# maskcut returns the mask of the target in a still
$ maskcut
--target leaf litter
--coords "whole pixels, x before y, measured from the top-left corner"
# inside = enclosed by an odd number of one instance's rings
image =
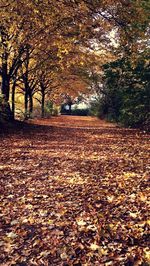
[[[72,117],[63,116],[45,120],[38,120],[2,131],[0,137],[1,148],[0,159],[0,264],[5,266],[14,265],[18,266],[43,265],[73,265],[77,266],[108,265],[138,265],[147,266],[150,262],[149,237],[149,228],[150,224],[149,213],[150,196],[148,183],[149,179],[149,134],[138,130],[120,128],[115,125],[94,118]]]

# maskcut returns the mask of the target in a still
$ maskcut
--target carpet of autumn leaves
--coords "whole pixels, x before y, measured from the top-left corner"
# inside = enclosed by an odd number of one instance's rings
[[[21,266],[40,265],[73,266],[117,265],[136,266],[140,265],[148,266],[150,262],[148,239],[148,232],[150,224],[148,209],[148,186],[149,170],[148,159],[149,137],[148,133],[138,130],[126,129],[101,121],[96,118],[62,116],[45,120],[35,120],[26,124],[20,122],[14,127],[0,129],[0,262],[0,266],[8,266],[12,265]]]

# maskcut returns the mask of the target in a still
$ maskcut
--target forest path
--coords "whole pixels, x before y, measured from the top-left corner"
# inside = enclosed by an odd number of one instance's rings
[[[134,265],[134,263],[148,263],[148,227],[150,223],[148,219],[148,195],[149,159],[148,148],[150,148],[148,134],[137,130],[120,128],[113,124],[102,121],[96,118],[86,117],[60,116],[42,120],[34,120],[17,128],[16,127],[0,133],[0,265],[6,266],[13,265],[19,266],[42,265],[70,265],[82,266],[117,265]]]

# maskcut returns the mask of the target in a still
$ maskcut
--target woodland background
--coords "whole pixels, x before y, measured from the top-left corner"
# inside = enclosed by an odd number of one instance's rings
[[[149,56],[149,23],[150,3],[146,0],[136,1],[122,0],[92,1],[86,0],[82,1],[74,0],[67,1],[63,0],[57,1],[41,0],[12,0],[8,1],[0,0],[0,13],[1,17],[0,30],[1,45],[0,48],[0,70],[1,84],[0,107],[0,120],[12,120],[16,117],[23,119],[32,118],[40,113],[42,117],[50,113],[57,114],[60,109],[60,105],[70,101],[74,103],[82,100],[88,97],[88,102],[90,102],[90,109],[89,114],[96,115],[103,118],[104,117],[111,121],[116,121],[126,126],[136,127],[143,126],[147,128],[149,124],[149,103],[150,95],[149,73],[150,69]],[[90,99],[93,94],[94,98]]]

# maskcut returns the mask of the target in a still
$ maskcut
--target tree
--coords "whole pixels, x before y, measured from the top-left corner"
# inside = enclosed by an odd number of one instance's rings
[[[29,35],[31,32],[31,30],[26,30],[27,24],[31,22],[30,16],[30,10],[27,4],[24,10],[21,2],[15,1],[8,1],[7,5],[4,5],[2,0],[2,5],[3,9],[0,9],[1,13],[1,23],[0,27],[1,47],[0,51],[1,59],[1,92],[4,96],[6,102],[8,103],[10,98],[10,89],[11,81],[13,85],[12,88],[12,98],[13,110],[14,108],[14,98],[16,81],[19,69],[26,58],[26,50],[28,43]],[[30,22],[27,23],[28,18]]]
[[[149,88],[150,84],[148,74],[150,70],[150,66],[147,56],[146,58],[143,53],[135,66],[132,65],[132,61],[127,58],[123,58],[112,63],[108,64],[104,66],[105,84],[105,94],[102,95],[101,104],[100,102],[102,112],[109,117],[109,118],[122,123],[127,126],[142,126],[148,123],[150,118],[149,117],[149,101],[150,95]]]
[[[40,102],[41,104],[41,117],[44,118],[45,116],[45,104],[46,96],[48,100],[50,98],[52,101],[51,96],[52,98],[51,94],[58,86],[56,82],[55,81],[55,73],[51,71],[50,73],[45,71],[46,72],[42,71],[39,75],[39,83],[41,98]]]
[[[18,72],[24,65],[28,65],[27,47],[30,46],[32,48],[36,62],[35,74],[32,70],[32,75],[36,77],[36,70],[41,68],[43,72],[44,61],[51,61],[50,66],[50,70],[52,65],[56,68],[63,70],[72,68],[76,62],[84,63],[92,54],[97,54],[101,55],[102,50],[106,50],[111,54],[117,52],[121,54],[123,53],[133,58],[138,48],[142,49],[147,37],[145,33],[148,25],[148,7],[145,1],[124,1],[120,0],[96,1],[90,1],[86,0],[78,1],[56,1],[52,0],[50,5],[48,0],[13,0],[15,1],[8,0],[6,5],[5,0],[1,0],[1,23],[0,27],[1,31],[1,78],[2,82],[1,91],[4,95],[7,103],[9,101],[10,91],[12,88],[12,102],[14,102],[15,90],[18,77]],[[27,98],[28,98],[32,109],[33,88],[28,84],[28,90],[26,82],[25,93],[25,104],[27,107]],[[24,82],[29,78],[24,74]],[[111,40],[113,35],[117,41]],[[103,57],[107,57],[107,53],[105,52]],[[87,56],[83,61],[83,54]],[[14,105],[11,107],[14,109]]]

